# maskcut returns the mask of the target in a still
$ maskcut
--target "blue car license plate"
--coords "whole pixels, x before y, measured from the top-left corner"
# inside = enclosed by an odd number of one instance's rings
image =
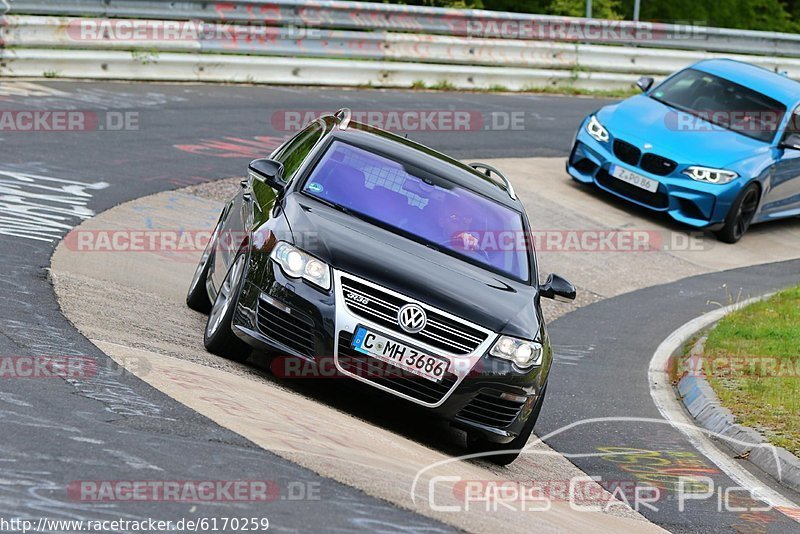
[[[366,328],[359,326],[356,330],[352,343],[352,349],[405,370],[411,373],[435,382],[440,382],[447,370],[449,362],[443,358],[423,353],[412,347]]]

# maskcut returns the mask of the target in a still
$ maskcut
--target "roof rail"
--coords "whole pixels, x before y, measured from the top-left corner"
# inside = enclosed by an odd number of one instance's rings
[[[351,119],[352,113],[350,108],[341,108],[333,115],[340,120],[338,128],[345,131],[348,127]]]
[[[469,163],[469,166],[478,171],[482,170],[485,175],[490,178],[493,174],[501,178],[504,186],[508,194],[512,200],[517,200],[518,198],[509,179],[497,169],[490,165],[478,162]]]

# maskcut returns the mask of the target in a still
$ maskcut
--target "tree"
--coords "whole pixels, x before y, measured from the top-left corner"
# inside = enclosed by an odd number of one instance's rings
[[[685,24],[689,23],[731,28],[789,32],[799,32],[800,26],[800,0],[641,0],[641,20]],[[383,0],[388,3],[396,3],[461,8],[470,8],[528,13],[583,17],[586,11],[586,0]],[[632,19],[635,0],[593,0],[593,14],[594,18],[619,19]]]
[[[586,0],[551,0],[547,9],[548,13],[556,15],[583,17],[586,13]],[[620,0],[593,0],[592,5],[592,17],[604,19],[622,19]]]

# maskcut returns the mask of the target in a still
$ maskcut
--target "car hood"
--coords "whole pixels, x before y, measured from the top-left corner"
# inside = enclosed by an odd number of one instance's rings
[[[443,310],[496,332],[531,339],[539,332],[540,322],[534,301],[537,294],[536,287],[513,281],[410,240],[295,192],[286,198],[284,209],[297,245],[325,261],[334,268],[363,278]]]
[[[711,124],[691,115],[677,110],[644,95],[638,95],[616,104],[602,108],[596,115],[598,119],[608,130],[613,137],[629,142],[646,152],[651,152],[672,159],[682,165],[698,165],[723,168],[770,149],[768,144]],[[652,148],[644,149],[645,144],[651,144]]]

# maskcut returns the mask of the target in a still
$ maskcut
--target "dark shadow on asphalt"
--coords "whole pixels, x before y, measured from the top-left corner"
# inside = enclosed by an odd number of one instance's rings
[[[393,396],[348,377],[332,378],[288,378],[276,377],[270,369],[271,357],[254,351],[245,364],[266,381],[293,392],[346,413],[370,424],[398,434],[430,448],[452,456],[459,456],[467,453],[465,433],[451,427],[448,422],[433,416],[423,407]],[[489,463],[482,460],[475,460],[480,463]]]
[[[708,239],[720,246],[727,246],[726,244],[718,241],[713,232],[690,228],[676,221],[664,212],[656,212],[623,199],[592,184],[585,184],[572,179],[571,184],[576,193],[583,193],[589,195],[598,201],[603,202],[642,218],[671,232],[679,233],[688,236],[701,236],[703,240]],[[795,230],[800,229],[800,217],[763,222],[753,225],[745,235],[743,239],[754,238],[767,235],[773,232],[783,230]]]

